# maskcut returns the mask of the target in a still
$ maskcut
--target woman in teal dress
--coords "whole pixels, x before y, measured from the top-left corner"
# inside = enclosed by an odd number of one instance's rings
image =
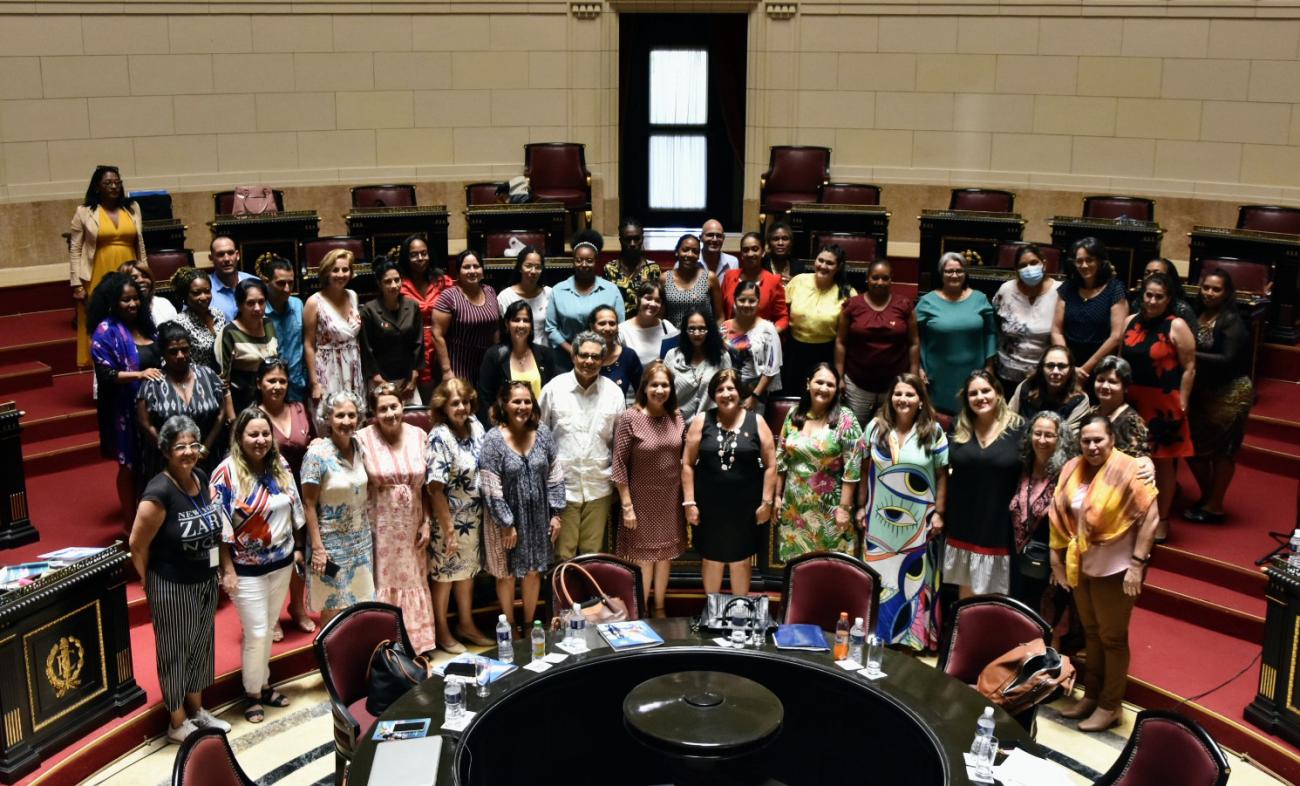
[[[861,449],[865,478],[858,488],[859,520],[865,527],[864,560],[876,570],[881,580],[880,610],[876,630],[877,637],[887,643],[921,651],[938,648],[938,600],[939,580],[936,556],[931,547],[932,538],[942,530],[947,481],[948,445],[919,376],[908,373],[897,377],[884,404],[863,433]]]
[[[830,364],[821,363],[814,368],[797,406],[789,414],[782,428],[777,449],[778,482],[775,496],[779,506],[778,552],[781,563],[812,550],[852,553],[855,543],[852,520],[852,507],[860,472],[859,440],[862,432],[851,411],[840,405],[842,383],[839,375]]]
[[[915,311],[920,338],[922,377],[928,385],[935,408],[948,414],[953,414],[959,410],[958,396],[966,377],[977,368],[991,368],[997,354],[997,329],[994,309],[984,293],[969,288],[962,255],[949,251],[941,257],[938,270],[942,286],[930,291],[920,298]]]

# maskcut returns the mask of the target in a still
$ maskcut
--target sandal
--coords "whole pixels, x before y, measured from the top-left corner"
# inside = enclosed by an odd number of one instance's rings
[[[244,719],[250,723],[257,724],[262,723],[265,719],[265,710],[257,699],[252,697],[247,697],[250,703],[243,711]]]
[[[271,642],[281,642],[284,638],[284,632],[279,622],[276,622],[272,628],[271,637]]]
[[[314,620],[304,612],[300,616],[295,614],[291,614],[294,623],[303,633],[312,633],[316,631],[317,627]]]
[[[276,708],[283,708],[289,706],[291,702],[289,698],[269,687],[262,690],[260,698],[260,702],[265,705]]]

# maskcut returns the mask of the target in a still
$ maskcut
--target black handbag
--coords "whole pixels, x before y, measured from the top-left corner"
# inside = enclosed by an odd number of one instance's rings
[[[371,657],[367,675],[368,691],[365,710],[374,716],[378,716],[408,691],[427,678],[429,671],[427,658],[420,656],[412,657],[406,653],[401,643],[384,639],[375,648]]]
[[[1050,574],[1050,551],[1047,543],[1037,540],[1030,540],[1018,558],[1017,563],[1020,574],[1027,578],[1042,581],[1046,580]]]
[[[749,622],[747,627],[765,631],[774,626],[770,613],[768,595],[735,596],[724,593],[708,593],[705,608],[698,625],[706,630],[725,631],[732,630],[731,612],[735,606],[745,606]]]

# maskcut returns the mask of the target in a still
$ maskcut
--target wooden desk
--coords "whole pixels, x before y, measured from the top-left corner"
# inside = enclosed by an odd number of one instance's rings
[[[318,237],[320,218],[314,210],[304,211],[289,211],[270,214],[246,215],[221,215],[208,224],[213,237],[221,235],[232,237],[239,250],[243,271],[257,275],[256,263],[261,255],[270,252],[295,262],[300,259],[300,247],[303,242]]]
[[[888,255],[888,228],[891,212],[882,206],[838,204],[795,203],[786,214],[786,221],[790,224],[792,236],[792,254],[797,257],[815,258],[819,249],[815,247],[818,233],[827,232],[848,233],[868,236],[875,240],[877,259],[885,259]]]
[[[564,256],[565,250],[567,212],[560,202],[536,202],[535,203],[472,205],[465,210],[467,224],[467,246],[480,254],[486,254],[486,236],[492,232],[537,231],[544,232],[546,237],[545,251],[548,258]]]
[[[426,238],[432,261],[443,260],[443,266],[448,257],[448,215],[445,205],[427,205],[423,206],[353,208],[344,217],[348,227],[348,235],[366,238],[369,259],[373,260],[393,252],[395,259],[395,252],[405,238],[411,235],[420,235]]]
[[[182,221],[172,218],[167,219],[145,220],[143,224],[143,233],[146,250],[180,249],[185,248],[187,227]]]
[[[0,499],[8,499],[8,505],[0,506],[0,549],[12,548],[38,541],[39,534],[30,520],[22,452],[22,431],[20,422],[25,413],[19,410],[15,401],[0,402]]]
[[[1297,670],[1297,657],[1300,653],[1300,585],[1300,572],[1287,567],[1284,557],[1275,559],[1263,570],[1268,578],[1266,621],[1257,695],[1244,711],[1245,719],[1269,733],[1276,734],[1294,745],[1300,745],[1300,708],[1293,696],[1300,674]]]
[[[1300,235],[1296,235],[1225,228],[1195,226],[1189,235],[1190,245],[1189,282],[1199,282],[1202,272],[1202,260],[1227,257],[1269,265],[1272,269],[1272,302],[1267,325],[1266,340],[1294,344],[1300,339],[1300,310],[1297,306],[1300,294]]]
[[[1127,288],[1135,286],[1140,278],[1147,262],[1162,256],[1161,247],[1164,230],[1155,222],[1120,219],[1057,216],[1048,220],[1051,230],[1052,245],[1062,250],[1063,262],[1073,244],[1080,239],[1087,237],[1096,237],[1104,245],[1117,275]]]
[[[484,258],[485,281],[498,293],[515,283],[515,269],[516,259],[507,257]],[[547,258],[540,284],[546,286],[553,286],[573,275],[573,267],[572,258],[561,257],[554,259]]]
[[[967,268],[996,265],[999,245],[1021,240],[1026,222],[1019,214],[972,211],[925,209],[919,218],[921,239],[919,259],[919,275],[918,294],[922,294],[934,288],[935,273],[940,257],[949,251],[966,254],[973,252],[977,259],[967,263]]]

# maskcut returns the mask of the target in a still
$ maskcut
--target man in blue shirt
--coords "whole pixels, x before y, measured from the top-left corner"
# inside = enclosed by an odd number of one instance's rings
[[[303,336],[303,302],[292,294],[295,278],[293,264],[282,257],[274,256],[263,262],[259,272],[268,289],[265,319],[273,325],[278,343],[278,353],[289,366],[289,388],[286,399],[293,402],[304,401],[306,387]]]
[[[240,255],[237,247],[232,238],[225,236],[216,236],[210,244],[210,258],[215,272],[211,280],[212,288],[212,296],[210,308],[221,312],[228,321],[234,321],[237,314],[237,307],[235,301],[235,288],[239,282],[255,276],[240,270]]]

